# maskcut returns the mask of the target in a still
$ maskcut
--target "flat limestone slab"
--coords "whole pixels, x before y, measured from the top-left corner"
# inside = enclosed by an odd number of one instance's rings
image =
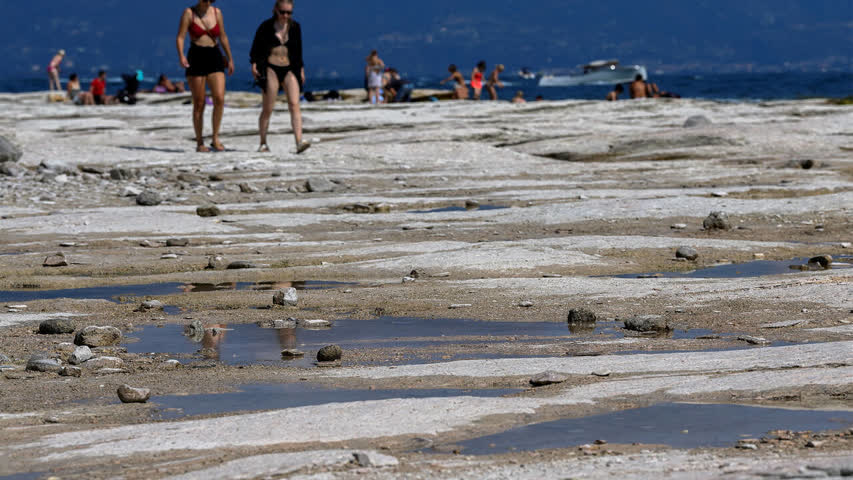
[[[334,377],[385,378],[435,376],[481,377],[502,377],[525,376],[551,370],[566,374],[588,375],[595,371],[609,370],[615,374],[697,372],[723,372],[740,371],[757,368],[810,367],[828,364],[853,364],[853,341],[788,346],[707,352],[690,352],[662,354],[609,355],[593,357],[523,358],[512,358],[481,360],[466,360],[442,363],[385,367],[354,368],[327,372],[325,376]]]

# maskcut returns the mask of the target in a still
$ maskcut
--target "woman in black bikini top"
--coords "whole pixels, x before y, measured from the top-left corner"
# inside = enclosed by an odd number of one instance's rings
[[[267,136],[270,120],[279,90],[284,89],[287,98],[296,145],[296,154],[303,153],[311,144],[302,140],[302,120],[299,102],[301,87],[305,80],[304,66],[302,56],[302,47],[301,26],[293,18],[294,0],[277,0],[274,6],[273,17],[265,21],[258,27],[251,50],[250,57],[253,75],[263,91],[263,107],[259,118],[260,152],[269,152]]]

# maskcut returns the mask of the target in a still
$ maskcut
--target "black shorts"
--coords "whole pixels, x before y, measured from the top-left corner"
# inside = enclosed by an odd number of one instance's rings
[[[255,83],[264,91],[266,91],[267,83],[267,68],[273,71],[278,81],[278,89],[279,91],[288,73],[293,73],[300,87],[300,92],[302,91],[301,72],[297,72],[292,66],[279,66],[270,64],[266,64],[261,66],[262,71],[260,73],[261,77],[257,79]]]
[[[225,71],[225,64],[222,52],[218,46],[208,47],[203,47],[192,44],[189,49],[187,57],[190,67],[186,69],[186,76],[207,76],[214,73]]]

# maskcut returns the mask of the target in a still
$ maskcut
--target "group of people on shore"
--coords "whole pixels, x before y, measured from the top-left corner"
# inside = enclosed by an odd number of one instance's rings
[[[448,67],[449,76],[440,82],[442,84],[452,82],[453,86],[453,99],[458,99],[463,100],[469,98],[469,93],[468,84],[473,90],[473,100],[480,100],[483,88],[485,87],[491,100],[498,100],[497,88],[503,88],[504,84],[500,81],[499,76],[505,69],[504,64],[498,64],[490,73],[484,84],[485,73],[487,70],[487,65],[485,61],[480,61],[473,69],[470,78],[470,83],[466,83],[465,77],[459,71],[456,65],[451,63]]]
[[[364,83],[367,94],[367,101],[372,104],[410,102],[413,90],[412,83],[407,79],[403,78],[395,68],[387,67],[384,62],[379,56],[377,50],[372,50],[366,59]]]
[[[185,9],[181,14],[176,42],[179,62],[184,69],[193,104],[192,119],[198,152],[224,151],[225,147],[220,140],[220,130],[224,111],[226,74],[233,75],[235,69],[233,56],[224,23],[222,11],[212,5],[216,0],[199,0],[196,4]],[[301,89],[305,81],[301,28],[299,23],[293,20],[294,0],[274,0],[272,17],[262,22],[256,31],[250,54],[251,71],[256,83],[263,91],[263,103],[258,122],[260,142],[258,152],[269,152],[267,134],[278,93],[283,89],[287,98],[297,153],[302,153],[310,147],[310,143],[302,140],[302,121],[299,102]],[[78,74],[70,74],[66,95],[76,105],[105,105],[118,102],[121,96],[106,96],[106,73],[102,70],[91,83],[88,91],[82,90]],[[47,65],[51,91],[62,91],[59,74],[65,51],[61,49]],[[173,82],[162,74],[152,91],[156,93],[177,93],[185,91],[184,82]],[[208,88],[213,106],[211,144],[205,145],[203,131]],[[123,75],[125,82],[133,85],[133,96],[141,80],[142,73],[138,71],[136,76]],[[190,45],[185,55],[185,40],[189,35]]]
[[[633,82],[629,83],[629,94],[631,99],[652,98],[680,98],[680,96],[671,92],[661,91],[655,83],[647,82],[641,74],[637,74]],[[612,91],[607,94],[606,101],[617,101],[625,89],[621,84],[617,84]]]

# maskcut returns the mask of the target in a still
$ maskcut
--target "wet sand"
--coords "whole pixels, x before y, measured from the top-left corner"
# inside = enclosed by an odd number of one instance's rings
[[[195,154],[189,108],[176,98],[150,97],[138,106],[85,108],[44,104],[42,94],[3,95],[0,132],[23,149],[20,177],[0,177],[0,353],[10,358],[0,375],[0,475],[72,478],[562,478],[780,478],[797,473],[853,470],[853,384],[853,107],[830,105],[823,100],[735,103],[682,100],[603,102],[575,101],[511,104],[456,102],[385,106],[317,103],[303,106],[306,137],[315,143],[304,155],[295,155],[286,109],[275,111],[269,153],[255,153],[258,97],[230,94],[223,127],[224,153]],[[652,425],[672,427],[669,445],[645,443],[624,427],[616,444],[592,430],[584,443],[536,444],[526,435],[517,451],[505,437],[526,426],[630,411],[649,406]],[[38,335],[40,321],[67,317],[77,332],[90,325],[119,327],[122,344],[91,349],[102,360],[75,378],[24,370],[30,355],[46,351],[67,366],[75,334]],[[768,409],[773,432],[723,432],[722,441],[702,443],[688,408],[655,408],[685,402],[805,410],[805,428]],[[625,319],[651,314],[671,330],[650,334],[623,329]],[[114,392],[123,383],[152,390],[148,404],[122,404]],[[317,349],[333,343],[344,347],[341,361],[315,366]],[[716,210],[728,214],[731,230],[703,229],[703,219]],[[594,311],[596,324],[567,325],[570,308]],[[562,383],[533,388],[529,379],[546,370],[564,376]],[[297,306],[274,305],[275,291],[297,287]],[[501,438],[501,452],[482,456],[476,438]],[[162,203],[140,207],[135,194],[156,191]],[[806,267],[809,257],[832,255],[832,268]],[[62,251],[68,266],[44,267],[45,258]],[[687,117],[705,115],[712,124],[686,129]],[[675,258],[682,245],[698,251],[695,261]],[[216,204],[222,213],[202,218],[196,208]],[[699,437],[699,444],[678,443],[684,429]],[[825,411],[839,411],[842,418],[827,428]],[[301,350],[305,357],[281,359],[283,349]],[[166,308],[140,309],[145,300],[159,300]],[[316,328],[306,320],[327,320],[331,326]],[[238,260],[255,268],[225,269]]]

